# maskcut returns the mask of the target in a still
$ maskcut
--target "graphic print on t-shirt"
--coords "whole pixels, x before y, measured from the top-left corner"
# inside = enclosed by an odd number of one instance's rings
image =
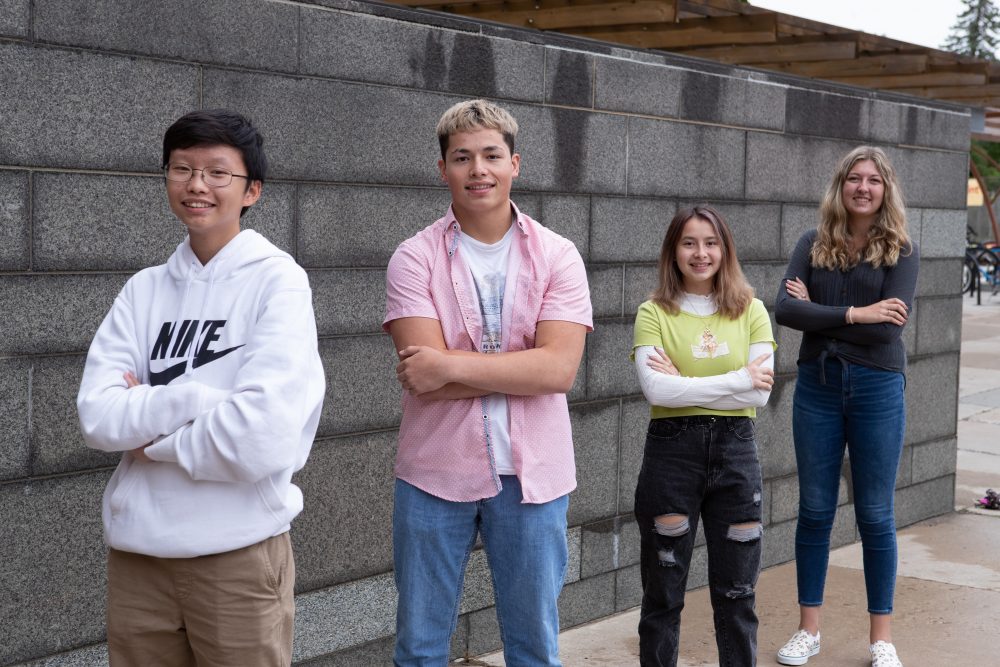
[[[505,274],[497,272],[485,275],[480,278],[474,278],[478,295],[483,321],[483,326],[481,344],[481,353],[497,353],[501,351],[502,318],[503,300],[506,278]]]
[[[697,359],[711,359],[730,354],[728,342],[724,341],[720,342],[710,328],[706,326],[695,344],[691,345],[693,358]]]

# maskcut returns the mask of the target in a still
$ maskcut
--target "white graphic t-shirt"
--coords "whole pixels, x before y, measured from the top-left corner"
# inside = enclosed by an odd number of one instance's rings
[[[460,236],[460,244],[465,261],[471,272],[477,291],[483,323],[481,349],[482,353],[499,353],[502,348],[502,322],[503,302],[507,273],[509,253],[514,229],[513,224],[503,238],[495,244],[485,244],[463,233]],[[511,452],[506,394],[494,393],[481,398],[489,430],[488,434],[496,467],[496,473],[502,475],[515,474]]]

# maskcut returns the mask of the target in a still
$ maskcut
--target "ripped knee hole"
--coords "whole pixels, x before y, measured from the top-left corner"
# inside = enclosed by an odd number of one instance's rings
[[[658,534],[669,537],[677,537],[686,534],[690,528],[689,518],[685,515],[675,514],[666,514],[654,518],[654,529]]]
[[[756,540],[761,538],[762,532],[762,524],[758,522],[750,522],[748,523],[730,525],[727,534],[728,539],[741,542],[747,542]]]

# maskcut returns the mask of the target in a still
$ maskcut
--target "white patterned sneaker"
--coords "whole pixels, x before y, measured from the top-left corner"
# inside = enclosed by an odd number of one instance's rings
[[[785,665],[805,665],[809,658],[819,653],[820,649],[820,633],[813,635],[800,628],[791,638],[777,653],[777,663]]]
[[[870,651],[872,662],[872,667],[903,667],[897,655],[893,644],[880,640],[870,645]]]

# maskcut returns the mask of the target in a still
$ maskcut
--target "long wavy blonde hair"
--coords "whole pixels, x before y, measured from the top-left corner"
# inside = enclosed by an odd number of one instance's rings
[[[719,312],[729,319],[737,319],[750,304],[754,296],[754,290],[745,277],[737,259],[733,237],[721,214],[712,207],[703,204],[688,208],[682,208],[675,215],[668,226],[661,249],[658,267],[658,286],[649,298],[671,314],[677,314],[684,290],[682,274],[676,263],[676,250],[686,224],[690,220],[696,218],[704,220],[713,226],[722,248],[722,263],[714,278],[713,292]]]
[[[820,220],[817,237],[811,250],[811,265],[833,270],[847,270],[863,261],[867,261],[874,267],[895,266],[901,254],[910,253],[910,238],[908,233],[904,200],[896,173],[885,152],[880,148],[869,146],[858,146],[842,158],[823,198],[820,208]],[[866,245],[861,253],[852,252],[849,238],[848,213],[843,203],[843,185],[855,164],[865,160],[870,160],[882,178],[884,186],[883,200],[874,223],[868,233]]]

